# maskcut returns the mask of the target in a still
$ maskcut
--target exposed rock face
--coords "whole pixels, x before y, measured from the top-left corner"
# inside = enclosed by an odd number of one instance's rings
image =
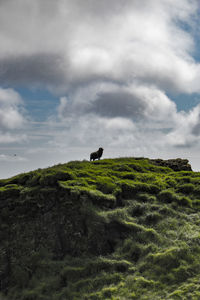
[[[152,159],[150,160],[153,164],[161,166],[168,167],[175,171],[192,171],[191,165],[190,165],[188,160],[186,159],[176,158],[178,159],[170,159],[166,160],[160,159]]]

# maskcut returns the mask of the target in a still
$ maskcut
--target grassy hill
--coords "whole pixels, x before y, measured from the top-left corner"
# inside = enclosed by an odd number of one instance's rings
[[[92,162],[84,161],[76,161],[46,169],[41,169],[0,181],[0,299],[23,300],[70,300],[81,299],[101,300],[110,299],[114,300],[137,299],[200,299],[200,234],[199,230],[200,220],[200,173],[191,171],[188,161],[179,159],[166,161],[140,158],[118,158]]]

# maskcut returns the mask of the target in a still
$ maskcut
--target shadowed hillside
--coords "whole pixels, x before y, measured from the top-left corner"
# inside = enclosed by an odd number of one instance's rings
[[[135,299],[200,299],[200,235],[199,231],[200,219],[200,173],[192,171],[187,160],[152,160],[141,158],[118,158],[92,162],[84,161],[76,161],[16,176],[12,178],[0,181],[0,294],[0,299],[23,300],[50,300],[83,299],[100,300],[110,299],[114,300]]]

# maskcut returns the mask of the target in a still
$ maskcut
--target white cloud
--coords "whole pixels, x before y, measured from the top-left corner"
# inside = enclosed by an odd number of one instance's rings
[[[66,97],[61,97],[60,99],[60,103],[57,110],[58,112],[59,119],[60,118],[62,119],[64,116],[67,109],[67,104],[68,106],[67,99]]]
[[[199,66],[191,56],[194,46],[192,35],[180,26],[181,22],[193,25],[193,18],[197,9],[197,1],[183,0],[173,1],[169,0],[159,1],[150,0],[134,1],[109,1],[87,0],[83,3],[79,0],[72,1],[68,0],[49,1],[43,0],[28,1],[22,0],[9,0],[0,2],[0,41],[1,45],[0,56],[0,63],[3,67],[0,75],[1,81],[11,83],[15,82],[33,84],[44,84],[50,88],[55,88],[61,91],[93,82],[114,81],[121,83],[134,82],[138,80],[144,83],[155,83],[160,89],[164,88],[186,92],[199,91],[199,87],[194,82],[199,79]]]
[[[26,133],[19,134],[17,133],[10,132],[0,131],[0,143],[3,144],[7,144],[16,143],[14,144],[20,143],[27,140],[27,136]]]
[[[122,87],[112,84],[103,85],[103,90],[107,92],[101,94],[102,85],[88,88],[84,88],[77,91],[72,95],[73,101],[64,97],[60,99],[60,104],[58,109],[61,124],[65,124],[66,128],[62,129],[53,141],[59,148],[65,148],[69,146],[76,147],[84,147],[97,145],[101,146],[107,145],[108,148],[124,148],[128,151],[134,148],[138,154],[141,150],[147,152],[149,151],[158,152],[178,147],[191,147],[199,145],[200,127],[200,104],[187,112],[182,111],[178,112],[175,103],[167,97],[165,93],[155,87],[135,86]]]
[[[197,106],[190,110],[188,113],[182,112],[179,113],[176,122],[176,126],[175,126],[173,131],[169,133],[166,137],[166,143],[176,146],[180,147],[183,146],[190,147],[199,145],[200,127],[200,105],[197,105]]]
[[[24,126],[27,125],[27,120],[25,114],[24,104],[22,99],[18,93],[12,89],[6,89],[0,88],[0,143],[1,145],[10,144],[14,144],[12,143],[18,144],[22,142],[27,140],[27,138],[26,134],[24,130]]]
[[[176,105],[166,96],[164,92],[153,86],[136,85],[124,86],[119,86],[116,84],[97,84],[78,89],[70,95],[70,98],[62,97],[60,99],[60,103],[58,107],[58,114],[61,120],[68,121],[72,119],[76,119],[81,116],[87,116],[93,114],[109,118],[114,118],[121,117],[131,119],[134,123],[135,121],[150,122],[148,121],[156,122],[169,123],[175,122],[176,116]]]
[[[20,105],[22,105],[22,100],[19,94],[12,89],[4,89],[0,88],[0,130],[10,130],[15,129],[21,127],[24,123],[25,119],[21,111],[20,110]]]

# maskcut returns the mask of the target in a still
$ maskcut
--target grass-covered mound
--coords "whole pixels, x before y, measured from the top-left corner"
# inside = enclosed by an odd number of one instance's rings
[[[190,171],[190,166],[184,162],[184,170],[180,171],[180,160],[178,171],[174,171],[173,166],[168,163],[168,167],[163,166],[163,162],[131,158],[122,158],[118,159],[107,159],[93,162],[77,161],[16,176],[12,178],[0,181],[0,299],[23,300],[70,300],[81,299],[101,300],[110,299],[114,300],[135,299],[200,299],[200,234],[199,230],[200,220],[200,173]]]

